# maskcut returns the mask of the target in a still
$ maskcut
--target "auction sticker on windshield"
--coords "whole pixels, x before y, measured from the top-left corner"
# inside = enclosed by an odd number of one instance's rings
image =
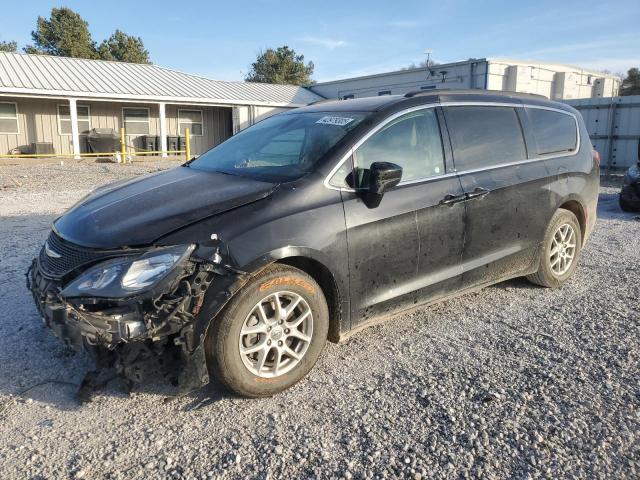
[[[340,126],[344,126],[353,121],[355,119],[344,117],[329,116],[325,116],[315,122],[318,124],[326,124]]]

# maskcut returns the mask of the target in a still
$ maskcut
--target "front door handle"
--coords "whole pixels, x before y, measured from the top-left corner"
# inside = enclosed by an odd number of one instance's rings
[[[456,203],[462,202],[466,200],[467,196],[463,194],[461,195],[455,196],[457,195],[448,194],[438,203],[441,205],[448,205],[450,206],[455,204]]]
[[[467,194],[467,199],[470,199],[483,198],[490,193],[490,192],[491,191],[484,188],[478,187],[472,192]]]

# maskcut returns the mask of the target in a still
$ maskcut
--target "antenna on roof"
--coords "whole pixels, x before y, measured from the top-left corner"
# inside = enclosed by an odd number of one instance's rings
[[[426,58],[425,61],[425,65],[426,67],[430,67],[432,66],[431,55],[433,53],[431,49],[426,49],[424,52]]]
[[[434,63],[431,59],[431,54],[433,53],[432,49],[426,49],[424,52],[426,58],[425,59],[424,65],[428,70],[428,71],[426,79],[428,80],[435,75],[435,72],[432,67],[433,67],[435,62]]]

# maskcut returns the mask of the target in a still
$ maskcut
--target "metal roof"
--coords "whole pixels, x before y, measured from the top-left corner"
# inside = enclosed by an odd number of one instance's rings
[[[543,69],[552,67],[564,71],[575,71],[599,77],[612,78],[619,78],[618,76],[605,73],[572,65],[528,60],[519,60],[506,58],[490,57],[484,58],[472,58],[460,61],[434,65],[430,67],[421,67],[371,74],[355,77],[347,77],[334,80],[319,82],[310,87],[336,84],[367,79],[393,76],[397,75],[402,76],[413,73],[420,72],[426,72],[430,70],[440,70],[466,64],[486,62],[513,65],[519,65],[532,66]]]
[[[87,98],[103,98],[127,100],[244,105],[301,106],[324,98],[303,87],[260,83],[219,81],[152,65],[27,54],[0,52],[0,94],[21,94]]]

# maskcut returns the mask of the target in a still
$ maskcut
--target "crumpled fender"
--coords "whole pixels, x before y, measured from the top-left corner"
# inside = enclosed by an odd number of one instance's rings
[[[227,265],[216,270],[217,275],[206,292],[202,309],[195,318],[193,322],[185,327],[182,332],[182,337],[192,339],[186,343],[184,367],[179,380],[181,391],[186,392],[194,390],[208,384],[210,380],[205,351],[205,339],[212,321],[235,295],[248,283],[253,276],[269,265],[276,261],[292,257],[304,257],[315,260],[325,265],[331,265],[330,260],[322,253],[306,247],[288,246],[264,253],[252,261],[240,270]]]
[[[191,339],[186,342],[183,352],[184,367],[179,377],[180,392],[186,393],[199,388],[209,383],[210,379],[205,350],[205,339],[212,319],[216,317],[231,299],[252,277],[249,273],[228,270],[222,274],[217,275],[206,293],[202,309],[195,318],[193,322],[183,328],[181,337]]]

